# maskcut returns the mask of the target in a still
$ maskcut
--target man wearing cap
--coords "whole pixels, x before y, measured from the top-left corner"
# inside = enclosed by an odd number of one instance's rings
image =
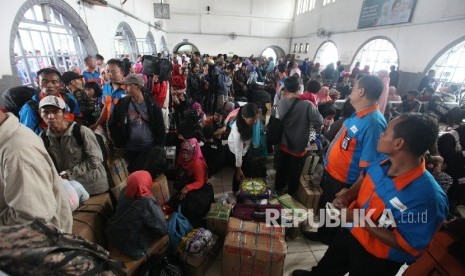
[[[94,104],[91,100],[87,94],[83,89],[84,82],[83,81],[83,76],[71,71],[63,73],[61,78],[63,82],[68,89],[75,97],[78,103],[81,113],[75,120],[79,123],[83,125],[89,126],[93,119],[92,114],[94,112],[95,108]]]
[[[144,86],[144,82],[141,76],[136,74],[129,74],[121,83],[125,85],[128,97],[122,98],[115,107],[111,121],[110,119],[109,127],[112,139],[116,147],[126,148],[126,153],[125,157],[128,162],[128,169],[130,172],[142,169],[145,162],[144,158],[151,148],[158,146],[163,148],[165,139],[165,127],[163,119],[162,110],[153,102],[152,98],[143,93]]]
[[[49,221],[66,232],[71,233],[73,220],[70,205],[58,174],[49,155],[45,149],[42,141],[31,130],[19,123],[18,118],[11,113],[3,113],[0,108],[0,153],[0,225],[4,226],[22,224],[38,219]]]
[[[69,121],[74,121],[74,116],[79,117],[81,112],[77,100],[72,94],[62,90],[62,86],[61,73],[55,69],[51,68],[45,68],[37,71],[38,79],[38,84],[41,90],[40,94],[32,97],[32,100],[26,103],[19,112],[19,116],[20,122],[31,129],[37,134],[47,127],[45,123],[40,118],[38,108],[39,101],[45,97],[50,95],[54,95],[61,98],[65,101],[67,114],[65,119]]]
[[[109,188],[107,179],[107,175],[103,163],[103,157],[102,152],[95,135],[89,128],[79,125],[74,122],[69,122],[65,120],[66,106],[63,100],[55,96],[46,96],[39,103],[40,114],[45,123],[48,125],[48,129],[43,131],[40,135],[48,152],[54,163],[57,170],[62,178],[70,180],[74,180],[82,184],[83,186],[90,195],[94,195],[106,192]]]

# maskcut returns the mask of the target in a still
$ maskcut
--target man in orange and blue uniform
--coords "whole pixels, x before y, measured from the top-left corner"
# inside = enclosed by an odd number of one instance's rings
[[[325,169],[320,184],[323,190],[322,198],[320,202],[320,208],[323,208],[327,202],[332,202],[337,194],[343,189],[347,189],[356,182],[363,168],[369,165],[377,156],[376,144],[380,135],[386,127],[386,122],[384,117],[379,110],[377,106],[377,102],[383,90],[383,84],[377,76],[363,76],[355,82],[351,94],[351,103],[356,111],[344,121],[343,125],[333,140],[328,149],[324,162]],[[322,227],[315,233],[306,233],[305,236],[312,240],[317,240],[330,245],[338,230]]]
[[[416,260],[428,246],[448,213],[448,205],[446,196],[432,175],[426,170],[423,155],[436,141],[438,134],[438,126],[427,115],[417,114],[404,114],[390,122],[387,128],[382,134],[377,145],[378,151],[387,155],[381,155],[369,165],[356,183],[348,190],[340,194],[333,202],[335,207],[340,208],[350,226],[341,230],[319,263],[311,272],[299,270],[293,272],[294,276],[315,275],[345,275],[348,271],[350,275],[395,275],[404,263],[410,264]],[[358,224],[354,218],[360,218]]]
[[[106,74],[110,81],[103,85],[102,92],[102,103],[104,106],[100,115],[96,123],[89,127],[94,130],[97,126],[109,121],[113,112],[114,107],[122,97],[126,96],[125,85],[121,84],[121,82],[123,79],[124,66],[121,60],[114,59],[110,59],[106,65]]]

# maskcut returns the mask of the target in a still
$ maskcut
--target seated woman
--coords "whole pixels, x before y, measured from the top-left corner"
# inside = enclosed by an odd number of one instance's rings
[[[200,119],[202,123],[202,125],[204,125],[206,120],[206,115],[202,108],[201,104],[197,102],[196,102],[192,105],[191,110],[195,112],[196,112]]]
[[[134,259],[138,259],[144,256],[157,234],[158,235],[163,235],[167,234],[167,225],[166,220],[151,191],[152,182],[152,178],[149,172],[145,171],[137,171],[130,174],[127,179],[127,187],[122,192],[118,201],[115,212],[108,222],[105,230],[109,243],[124,254]]]
[[[181,212],[190,222],[194,228],[199,226],[204,215],[208,212],[214,196],[212,186],[207,184],[208,176],[208,171],[206,163],[201,151],[199,143],[194,137],[190,139],[186,140],[181,144],[181,148],[176,167],[176,179],[174,183],[174,186],[178,193],[172,197],[168,203],[174,210],[177,210],[180,205],[181,208]]]
[[[95,135],[89,128],[65,120],[65,112],[66,104],[61,98],[54,96],[46,96],[40,101],[39,106],[40,115],[44,122],[48,125],[48,129],[43,131],[40,135],[49,154],[54,162],[56,168],[63,179],[74,180],[82,184],[86,190],[91,195],[101,194],[108,191],[109,187],[106,172],[103,163],[103,157],[102,152]]]

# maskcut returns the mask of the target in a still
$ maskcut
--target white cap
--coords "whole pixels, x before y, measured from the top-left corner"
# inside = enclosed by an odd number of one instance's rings
[[[39,108],[42,108],[46,106],[52,106],[56,107],[60,109],[65,109],[66,107],[64,100],[56,96],[45,96],[39,103]]]

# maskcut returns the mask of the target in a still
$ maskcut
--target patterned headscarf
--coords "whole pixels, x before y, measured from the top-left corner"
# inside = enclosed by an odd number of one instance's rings
[[[181,144],[181,149],[180,153],[181,155],[183,151],[188,151],[193,154],[193,156],[191,160],[187,162],[183,160],[184,159],[180,156],[178,157],[177,166],[182,168],[189,172],[189,173],[193,173],[191,171],[192,165],[196,162],[201,162],[204,169],[207,170],[207,166],[205,160],[201,151],[200,146],[196,138],[192,138],[185,141]]]

